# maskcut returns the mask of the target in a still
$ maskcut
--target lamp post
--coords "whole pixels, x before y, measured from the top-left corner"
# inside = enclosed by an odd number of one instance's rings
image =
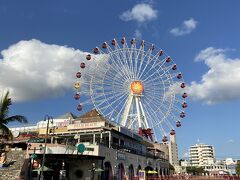
[[[43,172],[44,168],[46,152],[47,141],[48,133],[49,126],[49,122],[50,120],[52,125],[53,123],[53,118],[51,116],[47,115],[46,115],[44,119],[44,121],[47,121],[47,127],[45,137],[44,147],[43,156],[41,167],[40,176],[40,180],[44,180],[44,176]]]
[[[94,180],[95,172],[95,163],[92,163],[92,169],[91,167],[92,176],[92,180]]]
[[[32,149],[31,149],[32,145],[30,144],[27,145],[28,149],[28,150],[33,150],[33,152],[30,157],[31,161],[30,162],[30,180],[32,180],[32,168],[34,160],[35,159],[37,158],[37,155],[35,154],[36,150],[41,150],[40,151],[42,150],[42,144],[39,145],[39,149],[38,149],[35,147]]]

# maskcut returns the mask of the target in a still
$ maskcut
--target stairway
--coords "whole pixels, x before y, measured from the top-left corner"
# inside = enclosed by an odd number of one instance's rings
[[[25,151],[24,151],[21,149],[11,149],[7,154],[7,163],[5,163],[10,165],[8,167],[0,168],[0,180],[18,180],[19,178],[20,173],[24,162]]]

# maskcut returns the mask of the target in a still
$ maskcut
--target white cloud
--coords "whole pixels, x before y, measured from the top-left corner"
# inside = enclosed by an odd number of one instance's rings
[[[180,36],[184,35],[189,34],[196,28],[198,22],[192,18],[191,18],[187,20],[186,20],[182,23],[181,27],[176,27],[170,30],[170,33],[176,36]]]
[[[130,10],[128,10],[124,12],[120,15],[120,19],[124,21],[129,21],[134,20],[140,23],[153,20],[157,18],[157,10],[153,9],[151,5],[150,4],[140,3],[142,4],[137,4]]]
[[[142,34],[140,30],[138,29],[136,29],[134,33],[134,37],[136,37],[138,39],[142,39]]]
[[[21,41],[13,45],[6,49],[1,52],[3,59],[0,60],[0,89],[3,91],[7,89],[11,90],[11,97],[16,101],[25,101],[47,97],[55,97],[63,95],[67,90],[72,89],[75,79],[75,73],[79,70],[79,66],[80,62],[85,61],[85,57],[87,53],[67,47],[63,46],[55,45],[50,45],[34,39],[27,41]]]
[[[200,52],[196,57],[195,61],[202,61],[208,66],[209,70],[202,77],[201,82],[192,82],[188,90],[190,96],[194,99],[199,100],[205,102],[209,104],[213,104],[223,102],[236,100],[240,100],[240,58],[233,59],[226,56],[226,49],[217,49],[212,47],[208,47]]]
[[[234,140],[232,139],[230,139],[226,142],[229,143],[234,143]]]

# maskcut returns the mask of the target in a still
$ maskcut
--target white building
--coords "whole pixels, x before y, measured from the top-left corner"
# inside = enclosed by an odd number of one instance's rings
[[[214,147],[210,145],[202,144],[197,144],[195,145],[190,147],[189,152],[189,160],[190,166],[201,167],[206,171],[213,175],[217,175],[226,174],[229,172],[229,169],[227,165],[226,161],[220,160],[216,161]],[[230,161],[229,159],[229,164],[233,164]],[[233,172],[234,174],[234,171]]]
[[[214,164],[215,162],[215,156],[214,147],[210,145],[202,144],[198,144],[191,146],[189,150],[189,158],[191,166],[197,166],[195,167],[201,166]]]

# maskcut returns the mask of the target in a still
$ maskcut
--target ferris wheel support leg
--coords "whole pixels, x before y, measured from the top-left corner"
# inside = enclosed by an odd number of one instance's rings
[[[149,125],[147,120],[146,117],[143,107],[141,101],[140,97],[139,99],[139,103],[140,107],[143,117],[142,120],[143,118],[143,122],[145,126],[145,128],[149,128]]]
[[[131,108],[133,99],[133,95],[130,94],[128,97],[125,109],[124,110],[123,117],[122,115],[121,125],[126,126],[126,123],[128,118],[129,112]]]
[[[134,97],[135,99],[136,106],[137,112],[137,116],[138,126],[139,128],[142,127],[141,122],[141,114],[139,106],[139,98],[141,98],[136,96]]]

